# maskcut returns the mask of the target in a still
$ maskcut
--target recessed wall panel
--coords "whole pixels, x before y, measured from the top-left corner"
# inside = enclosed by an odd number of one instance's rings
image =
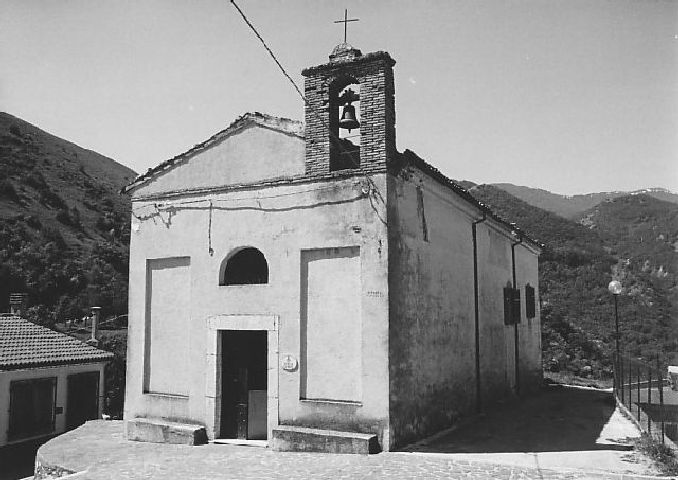
[[[189,339],[191,331],[190,318],[190,257],[173,257],[147,260],[146,329],[144,391],[148,393],[156,393],[187,396],[189,392],[188,385],[189,359]]]
[[[361,290],[360,247],[342,247],[307,250],[301,252],[301,346],[302,350],[301,375],[301,397],[307,399],[346,401],[361,401],[362,351]]]

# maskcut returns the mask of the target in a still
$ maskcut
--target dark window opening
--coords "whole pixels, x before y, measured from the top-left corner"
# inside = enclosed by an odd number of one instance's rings
[[[424,204],[423,192],[421,187],[417,187],[417,211],[421,221],[421,225],[423,237],[423,240],[427,242],[429,241],[428,230],[427,226],[425,213]]]
[[[265,257],[258,249],[252,247],[248,247],[241,250],[228,259],[224,271],[222,285],[268,284],[268,266]]]
[[[521,319],[521,306],[520,289],[514,289],[510,286],[508,286],[503,289],[504,297],[504,325],[512,325],[520,323]]]
[[[512,325],[512,310],[511,306],[512,292],[513,289],[510,287],[504,287],[503,291],[504,299],[504,325]]]
[[[535,289],[528,283],[525,288],[526,315],[528,319],[533,319],[536,315],[536,308]]]

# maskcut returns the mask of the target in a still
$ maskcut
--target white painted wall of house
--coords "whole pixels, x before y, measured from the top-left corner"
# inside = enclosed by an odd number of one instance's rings
[[[68,385],[67,381],[68,375],[87,372],[99,372],[99,417],[101,416],[104,400],[104,363],[90,363],[86,364],[74,364],[46,367],[0,371],[0,447],[10,443],[18,443],[29,439],[20,439],[15,442],[8,442],[10,398],[10,385],[12,381],[57,377],[56,394],[56,407],[62,407],[62,413],[55,415],[55,430],[47,435],[59,434],[66,431],[66,419],[68,406],[67,389]]]

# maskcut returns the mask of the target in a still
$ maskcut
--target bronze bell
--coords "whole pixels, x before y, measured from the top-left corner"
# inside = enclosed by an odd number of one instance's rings
[[[347,129],[350,133],[352,129],[360,128],[360,124],[357,120],[355,116],[355,107],[350,104],[345,105],[343,110],[341,119],[339,121],[339,128]]]

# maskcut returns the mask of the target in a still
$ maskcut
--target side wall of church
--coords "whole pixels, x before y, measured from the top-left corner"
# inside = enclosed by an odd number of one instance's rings
[[[517,287],[521,292],[521,323],[519,327],[520,353],[519,357],[521,394],[526,394],[538,390],[543,379],[541,337],[540,296],[538,277],[538,257],[525,248],[515,247]],[[535,290],[535,318],[527,318],[526,307],[527,303],[525,286],[529,283]]]
[[[388,292],[387,269],[388,249],[385,207],[373,197],[364,178],[356,177],[217,193],[133,202],[130,277],[128,367],[125,418],[155,417],[206,424],[210,438],[220,434],[221,362],[215,325],[236,325],[241,329],[268,329],[268,437],[276,424],[378,433],[383,446],[388,444]],[[268,262],[269,279],[267,284],[219,285],[226,259],[243,247],[256,247]],[[382,192],[386,191],[384,174],[371,176]]]
[[[410,177],[389,177],[389,232],[390,342],[391,434],[396,444],[403,444],[450,425],[457,416],[471,408],[474,396],[474,360],[473,269],[469,219],[455,204],[452,194],[428,177],[413,170]]]
[[[390,432],[393,445],[401,445],[448,427],[459,418],[477,410],[477,394],[472,221],[483,217],[450,190],[417,169],[412,168],[398,176],[389,175],[389,212],[390,398]],[[514,326],[504,326],[503,289],[512,278],[510,234],[495,225],[481,224],[477,226],[479,309],[480,398],[485,405],[511,394],[515,386]],[[521,382],[533,382],[541,365],[539,359],[539,321],[537,316],[528,328],[524,320],[518,327],[523,355],[519,363],[531,374],[522,376]],[[536,287],[537,256],[523,247],[516,247],[518,285],[525,285],[525,276]]]
[[[512,285],[512,269],[511,246],[516,240],[507,238],[507,232],[498,229],[488,222],[482,222],[477,225],[478,276],[479,298],[480,398],[481,407],[484,408],[501,399],[516,392],[516,370],[515,366],[516,352],[516,328],[518,335],[518,362],[520,366],[518,373],[521,394],[535,390],[541,383],[541,326],[539,309],[538,272],[538,256],[532,251],[520,245],[514,246],[516,265],[516,287],[520,290],[521,304],[521,321],[517,326],[504,324],[504,309],[503,288]],[[529,283],[535,290],[535,318],[527,318],[525,287]]]
[[[479,303],[482,313],[479,317],[479,332],[481,383],[481,402],[486,405],[512,394],[515,390],[515,328],[504,324],[504,306],[503,289],[512,285],[512,272],[511,243],[503,233],[485,222],[477,224],[478,285]]]

